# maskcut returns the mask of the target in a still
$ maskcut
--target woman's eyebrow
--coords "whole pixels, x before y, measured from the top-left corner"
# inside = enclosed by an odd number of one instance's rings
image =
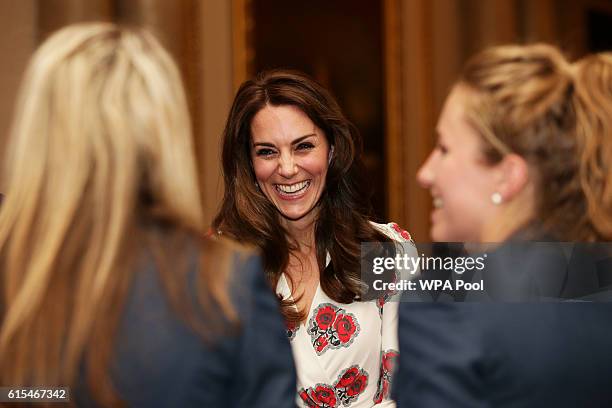
[[[313,136],[316,136],[316,133],[311,133],[297,138],[290,143],[293,145],[297,144],[306,139]]]
[[[291,143],[293,145],[297,144],[306,139],[313,136],[316,136],[316,133],[313,133],[302,136],[301,136],[293,140]],[[259,146],[271,147],[275,147],[276,146],[272,143],[266,142],[257,142],[253,144],[254,147]]]
[[[253,147],[260,146],[271,147],[275,147],[275,145],[271,143],[265,142],[256,142],[258,143],[253,143]]]

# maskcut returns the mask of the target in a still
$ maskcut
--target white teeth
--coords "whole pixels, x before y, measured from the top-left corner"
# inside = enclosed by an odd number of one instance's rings
[[[433,200],[433,204],[434,208],[440,209],[438,208],[443,208],[444,204],[442,199],[438,197],[434,197]]]
[[[275,186],[279,191],[284,193],[289,194],[295,193],[304,189],[310,184],[310,181],[304,181],[302,182],[297,183],[290,185],[284,185],[278,184]]]

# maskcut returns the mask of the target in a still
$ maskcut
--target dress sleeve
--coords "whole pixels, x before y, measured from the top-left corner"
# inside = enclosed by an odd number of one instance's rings
[[[378,404],[377,407],[386,408],[393,408],[397,405],[391,398],[391,391],[396,362],[399,357],[398,332],[398,316],[399,302],[401,294],[394,295],[390,294],[378,300],[378,305],[382,321],[381,332],[380,373],[378,387],[374,402]],[[375,224],[374,226],[381,232],[399,244],[402,251],[407,251],[409,256],[419,256],[408,231],[404,230],[395,223],[388,224]],[[415,277],[401,271],[395,280],[406,279],[410,279]]]
[[[380,371],[377,391],[374,400],[378,407],[383,407],[388,408],[395,407],[395,403],[391,399],[391,387],[393,382],[392,378],[396,359],[398,358],[399,350],[397,335],[398,321],[398,302],[389,302],[381,306],[382,321],[381,330],[382,332],[380,358]]]
[[[235,398],[237,407],[265,408],[274,407],[295,407],[296,377],[294,364],[290,345],[286,336],[285,329],[280,313],[278,303],[264,278],[264,274],[258,258],[251,258],[247,263],[243,277],[251,282],[240,301],[243,305],[239,308],[241,329],[240,348],[236,358],[235,370],[236,392]]]
[[[385,224],[380,224],[372,222],[371,223],[377,230],[393,240],[400,243],[409,242],[413,243],[412,238],[409,232],[401,227],[396,223],[392,222]]]

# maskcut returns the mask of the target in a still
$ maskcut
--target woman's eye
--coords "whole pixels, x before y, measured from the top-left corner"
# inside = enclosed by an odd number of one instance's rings
[[[308,150],[314,148],[314,144],[313,144],[309,142],[303,142],[297,145],[296,150]]]
[[[262,148],[264,149],[260,149],[256,150],[256,155],[262,157],[270,156],[274,154],[276,152],[272,149],[266,148]]]
[[[437,146],[436,146],[439,152],[444,155],[448,153],[448,149],[445,145],[438,143]]]

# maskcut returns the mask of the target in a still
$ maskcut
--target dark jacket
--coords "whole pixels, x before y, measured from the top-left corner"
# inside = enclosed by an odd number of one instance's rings
[[[577,262],[562,262],[555,251],[517,251],[515,246],[501,248],[496,255],[494,267],[484,273],[496,278],[493,291],[484,298],[469,302],[469,295],[464,298],[467,302],[440,302],[404,303],[400,305],[399,330],[399,367],[393,383],[393,393],[399,407],[603,407],[612,405],[612,303],[594,303],[567,299],[569,293],[583,295],[594,287],[589,284],[594,280],[589,268],[577,268]],[[583,259],[581,266],[589,264]]]
[[[267,284],[258,257],[252,257],[236,267],[230,280],[229,287],[240,321],[239,331],[227,331],[214,337],[207,343],[178,317],[170,306],[153,262],[149,262],[136,276],[129,293],[116,340],[116,352],[112,376],[121,397],[130,407],[260,407],[295,407],[295,370],[290,347],[285,332],[277,301]],[[91,399],[85,394],[77,395],[77,405],[91,405]]]

